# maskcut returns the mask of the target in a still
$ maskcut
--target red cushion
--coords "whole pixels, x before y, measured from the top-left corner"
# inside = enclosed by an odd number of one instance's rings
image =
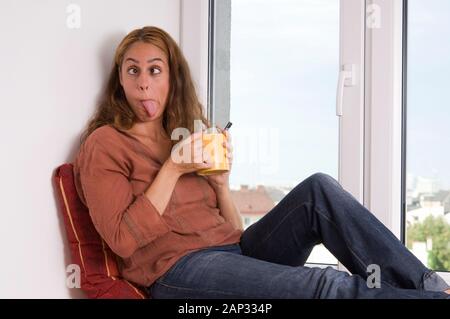
[[[116,256],[102,239],[96,230],[91,220],[88,209],[80,200],[74,184],[73,163],[67,163],[58,167],[54,176],[54,182],[60,205],[60,210],[63,217],[72,259],[72,263],[79,265],[81,272],[81,289],[86,293],[89,298],[111,298],[142,299],[149,298],[149,296],[143,287],[139,287],[131,283],[120,276],[117,265]]]

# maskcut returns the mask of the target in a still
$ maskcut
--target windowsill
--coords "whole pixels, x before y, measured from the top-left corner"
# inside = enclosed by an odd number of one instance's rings
[[[448,284],[450,285],[450,272],[438,272],[438,273],[447,283]]]

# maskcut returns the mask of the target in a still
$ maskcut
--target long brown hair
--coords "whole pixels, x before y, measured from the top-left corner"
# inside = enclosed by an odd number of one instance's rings
[[[173,130],[178,127],[188,128],[190,132],[194,132],[194,120],[201,120],[205,126],[209,128],[210,124],[203,114],[203,107],[198,99],[187,62],[180,48],[168,33],[161,29],[153,26],[147,26],[132,31],[121,41],[116,50],[113,65],[105,90],[95,113],[88,122],[87,126],[80,138],[80,145],[96,129],[102,126],[110,124],[118,129],[130,129],[136,121],[137,117],[127,101],[119,79],[119,73],[126,52],[133,43],[140,41],[155,45],[164,52],[168,60],[170,85],[167,102],[163,115],[162,124],[166,134],[170,137]]]

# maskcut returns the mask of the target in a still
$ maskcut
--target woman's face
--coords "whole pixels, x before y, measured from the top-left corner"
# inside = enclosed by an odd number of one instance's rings
[[[120,70],[120,82],[123,88],[128,102],[141,122],[152,121],[161,117],[164,111],[169,90],[169,68],[167,58],[162,50],[156,46],[148,43],[140,42],[135,42],[129,48],[125,54]]]

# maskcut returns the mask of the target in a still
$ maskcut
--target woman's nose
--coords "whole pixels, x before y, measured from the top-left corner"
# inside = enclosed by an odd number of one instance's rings
[[[142,91],[147,91],[149,86],[147,85],[149,84],[141,84],[140,86],[139,84],[139,89]]]
[[[147,91],[149,89],[150,85],[150,81],[144,77],[141,77],[138,82],[138,86],[139,90],[143,91]]]
[[[147,82],[142,82],[138,84],[139,90],[143,91],[147,91],[149,88],[149,83]]]

